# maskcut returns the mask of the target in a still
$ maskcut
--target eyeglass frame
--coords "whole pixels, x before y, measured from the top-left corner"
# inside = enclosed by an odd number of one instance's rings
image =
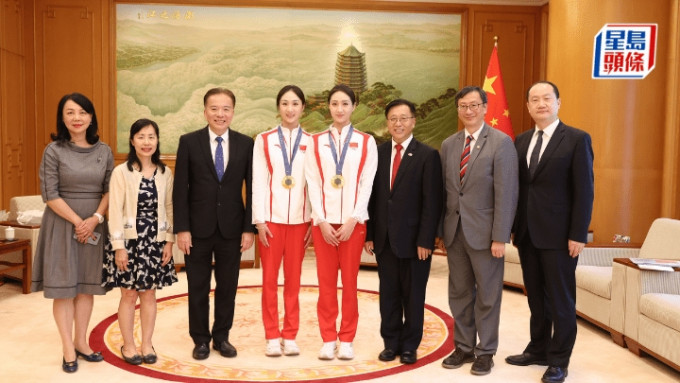
[[[416,116],[413,116],[409,117],[392,117],[386,120],[391,124],[393,125],[397,123],[397,121],[401,122],[402,124],[406,124],[410,119],[414,119],[415,117]]]
[[[469,111],[475,112],[479,110],[480,106],[488,104],[483,102],[483,103],[474,104],[466,105],[459,105],[457,106],[457,110],[460,112],[464,112],[467,110],[471,110]]]

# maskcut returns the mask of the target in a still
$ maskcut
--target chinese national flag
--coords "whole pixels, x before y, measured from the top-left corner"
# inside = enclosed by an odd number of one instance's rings
[[[509,135],[514,140],[514,135],[503,81],[496,46],[494,46],[489,63],[484,81],[483,90],[486,92],[488,100],[488,107],[485,122],[489,125]]]

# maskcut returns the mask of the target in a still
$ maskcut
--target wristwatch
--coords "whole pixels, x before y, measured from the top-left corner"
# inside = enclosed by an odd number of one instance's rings
[[[98,213],[99,212],[96,212],[92,215],[96,217],[97,217],[99,224],[102,224],[104,221],[104,217],[103,215]]]

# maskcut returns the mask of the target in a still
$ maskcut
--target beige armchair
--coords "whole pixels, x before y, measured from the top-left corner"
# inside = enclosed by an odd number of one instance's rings
[[[613,258],[629,258],[638,256],[639,249],[633,245],[599,247],[588,245],[584,249],[579,257],[576,273],[576,310],[578,316],[609,332],[614,342],[621,346],[625,346],[623,335],[623,316],[612,316],[612,306],[617,305],[623,305],[624,297],[624,279],[622,274],[613,272]]]
[[[526,296],[526,290],[524,284],[522,270],[518,251],[516,247],[509,243],[505,243],[504,272],[503,282],[505,286],[521,289]]]
[[[15,239],[27,239],[31,240],[31,253],[33,258],[35,255],[35,250],[39,234],[40,225],[22,225],[16,222],[17,217],[20,212],[31,210],[44,210],[45,205],[40,195],[33,195],[29,196],[18,196],[10,198],[10,203],[9,220],[0,223],[0,235],[4,240],[4,229],[9,226],[15,227]],[[22,262],[22,255],[20,251],[3,256],[3,258],[11,262]],[[22,280],[22,270],[14,270],[5,275],[17,280]]]
[[[680,267],[673,272],[641,270],[631,263],[626,264],[618,261],[614,265],[614,273],[623,275],[625,286],[625,295],[623,303],[612,308],[612,316],[623,317],[624,339],[629,349],[637,355],[650,354],[680,372]],[[639,258],[680,259],[680,220],[660,218],[654,221],[640,250]]]

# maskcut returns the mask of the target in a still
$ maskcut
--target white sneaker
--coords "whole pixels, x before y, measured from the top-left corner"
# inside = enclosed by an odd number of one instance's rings
[[[267,340],[267,343],[265,355],[271,357],[277,357],[282,355],[282,351],[280,341],[277,337],[277,339],[271,339]]]
[[[320,350],[318,357],[319,359],[324,360],[332,360],[335,358],[335,354],[336,342],[325,342]]]
[[[353,345],[352,342],[340,342],[340,346],[338,352],[338,359],[345,360],[352,360],[354,357]]]
[[[284,339],[283,342],[283,351],[284,355],[289,356],[295,356],[300,354],[300,350],[298,346],[295,341],[296,340],[290,340]]]

